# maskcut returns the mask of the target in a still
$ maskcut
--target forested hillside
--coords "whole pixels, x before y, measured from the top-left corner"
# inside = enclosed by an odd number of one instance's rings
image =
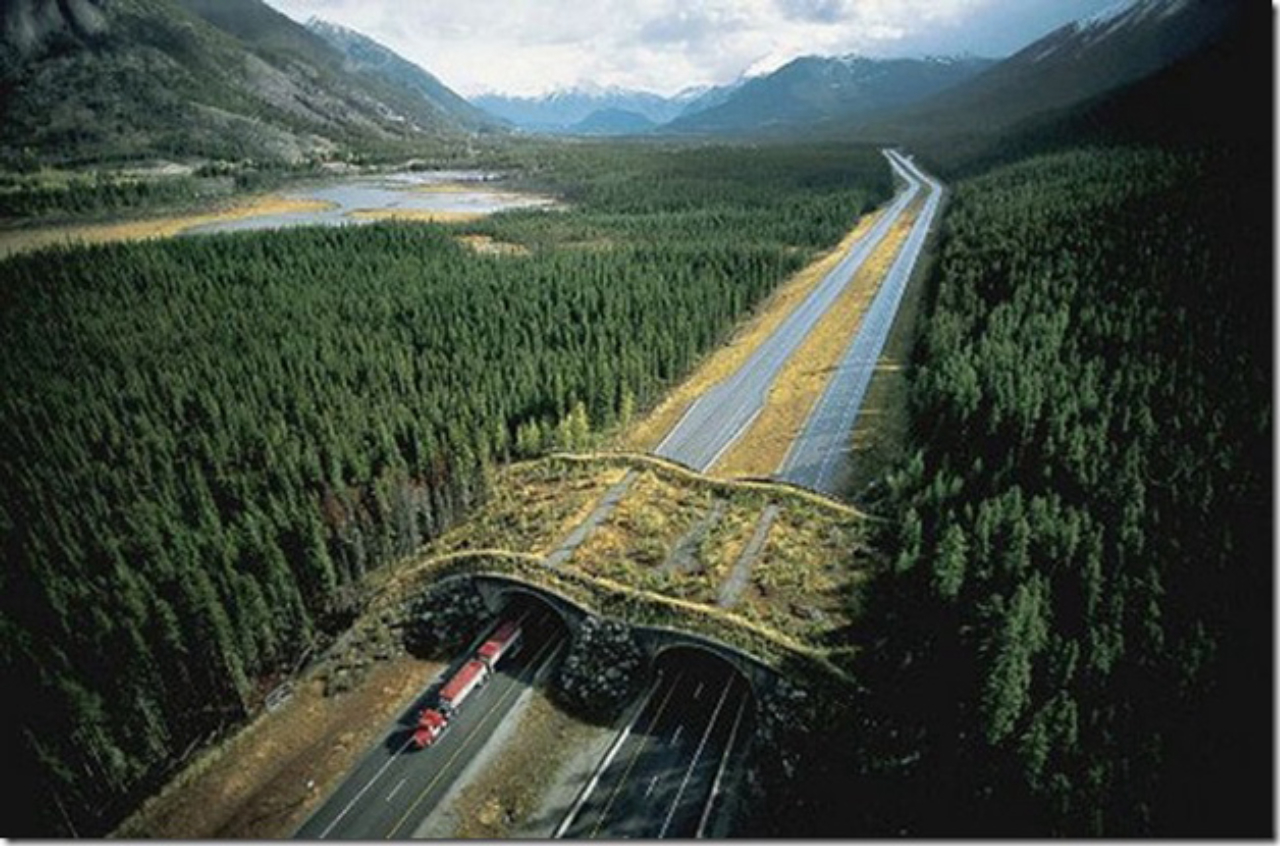
[[[157,784],[177,759],[258,709],[266,687],[334,632],[360,603],[361,576],[437,534],[485,496],[485,467],[510,455],[569,445],[646,403],[726,335],[737,318],[890,192],[888,168],[874,149],[828,148],[670,150],[579,146],[518,153],[544,184],[557,184],[574,206],[565,212],[510,212],[473,229],[528,247],[528,254],[478,255],[438,226],[390,225],[204,237],[38,253],[0,263],[0,329],[7,346],[0,368],[0,536],[4,541],[0,665],[11,684],[8,767],[23,777],[11,789],[11,834],[101,833]]]
[[[860,772],[858,824],[866,833],[943,836],[1268,836],[1272,830],[1272,558],[1271,262],[1266,145],[1255,151],[1169,153],[1153,149],[1094,149],[1030,159],[958,185],[948,213],[912,390],[917,455],[891,479],[884,509],[899,516],[884,542],[893,565],[863,601],[865,726],[852,759]]]

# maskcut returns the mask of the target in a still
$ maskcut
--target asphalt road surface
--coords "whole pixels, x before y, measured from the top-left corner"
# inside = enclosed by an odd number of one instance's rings
[[[388,731],[383,742],[375,746],[294,836],[300,839],[408,839],[478,752],[537,674],[554,661],[566,645],[563,629],[544,616],[526,625],[523,645],[502,659],[494,676],[464,702],[448,728],[432,746],[415,751],[408,742],[421,709],[434,703],[435,690],[466,660],[461,656]],[[478,640],[465,656],[473,653]]]
[[[692,838],[701,834],[708,821],[710,806],[718,795],[726,760],[744,739],[751,716],[750,692],[745,681],[724,662],[695,659],[668,665],[648,694],[644,704],[621,739],[606,756],[606,762],[555,835],[562,838]]]
[[[860,239],[840,262],[733,375],[713,386],[696,400],[655,451],[657,455],[679,462],[699,471],[709,469],[749,426],[764,406],[766,396],[782,367],[841,293],[922,187],[918,172],[904,165],[900,159],[886,151],[889,161],[906,185],[868,233]]]
[[[927,185],[930,193],[905,243],[867,311],[856,334],[801,432],[790,448],[777,474],[778,478],[830,495],[838,494],[849,469],[851,435],[877,363],[895,319],[902,297],[937,211],[943,193],[941,185],[924,174],[910,160],[891,150],[888,155],[901,170],[908,171],[914,180]]]

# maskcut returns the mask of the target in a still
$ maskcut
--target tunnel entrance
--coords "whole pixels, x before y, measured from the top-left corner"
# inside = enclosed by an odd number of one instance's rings
[[[542,686],[563,656],[570,640],[570,628],[557,607],[531,591],[504,592],[497,601],[479,595],[474,582],[459,580],[438,588],[424,604],[429,609],[420,615],[428,627],[437,618],[466,617],[451,630],[465,633],[453,639],[423,638],[436,647],[432,657],[446,664],[429,686],[397,719],[401,729],[386,739],[387,751],[419,751],[447,742],[445,737],[478,717],[479,713],[496,709],[508,710],[524,688]]]
[[[497,616],[502,619],[517,617],[527,617],[540,620],[546,619],[545,624],[549,625],[553,623],[563,629],[566,634],[571,633],[576,627],[578,621],[569,617],[562,606],[536,591],[516,586],[503,587],[496,597]]]
[[[654,653],[654,665],[657,672],[680,674],[715,680],[720,684],[732,682],[744,684],[749,694],[753,691],[752,678],[735,662],[711,648],[691,643],[675,643],[659,647]]]
[[[600,783],[566,826],[562,836],[647,839],[722,836],[736,786],[744,770],[745,754],[756,726],[755,697],[749,679],[732,662],[710,650],[696,645],[673,645],[663,649],[654,657],[653,680],[624,731],[624,739],[600,778]]]

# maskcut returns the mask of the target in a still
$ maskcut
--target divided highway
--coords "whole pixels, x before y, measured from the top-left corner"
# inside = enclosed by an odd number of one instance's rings
[[[848,470],[850,438],[869,384],[895,318],[904,292],[940,204],[943,192],[942,186],[923,173],[908,159],[890,150],[888,155],[897,167],[910,173],[913,179],[928,186],[929,196],[905,243],[867,311],[856,334],[800,434],[791,446],[777,474],[779,478],[822,493],[837,495]]]
[[[941,201],[942,187],[897,152],[884,153],[905,185],[873,227],[734,374],[702,394],[658,447],[655,453],[705,472],[740,437],[763,408],[767,394],[785,364],[916,197],[928,189],[926,204],[831,381],[779,470],[779,477],[830,494],[847,463],[848,438],[908,280]],[[728,763],[750,732],[754,709],[748,684],[730,666],[719,661],[691,658],[663,669],[627,729],[623,731],[555,835],[559,837],[650,838],[702,836],[711,816]],[[406,839],[414,833],[511,712],[519,697],[552,665],[567,645],[564,629],[546,613],[527,626],[522,648],[505,659],[490,681],[470,697],[438,741],[423,750],[412,750],[409,739],[419,711],[434,701],[435,686],[458,668],[454,665],[422,695],[296,833],[300,839]]]
[[[433,745],[417,751],[410,747],[411,727],[422,708],[433,703],[434,687],[458,668],[452,665],[387,732],[384,742],[375,746],[294,836],[301,839],[408,839],[443,796],[510,712],[519,697],[567,646],[563,629],[547,616],[526,625],[523,645],[503,660],[491,680],[467,699],[442,736]]]
[[[886,150],[890,165],[907,184],[873,227],[807,297],[733,375],[713,386],[695,401],[673,429],[654,451],[657,455],[682,463],[698,471],[706,471],[743,434],[763,408],[767,394],[783,366],[838,297],[921,189],[925,180],[910,163]]]
[[[603,765],[556,833],[556,837],[621,839],[691,838],[702,835],[728,758],[742,740],[753,711],[747,683],[725,663],[692,659],[661,674],[631,724],[605,758]]]

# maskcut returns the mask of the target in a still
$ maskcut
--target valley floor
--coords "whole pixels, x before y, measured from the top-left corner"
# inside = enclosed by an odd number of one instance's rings
[[[20,227],[0,229],[0,258],[56,245],[95,244],[172,237],[190,228],[269,215],[323,211],[329,205],[319,201],[291,199],[274,193],[239,200],[225,207],[188,213],[106,223],[91,223]]]
[[[423,552],[428,556],[474,549],[508,549],[547,555],[592,511],[602,493],[628,475],[635,477],[620,505],[575,551],[571,567],[579,573],[730,610],[745,623],[805,641],[844,623],[844,605],[815,598],[838,596],[849,574],[830,563],[860,548],[860,514],[829,512],[833,506],[773,505],[756,554],[745,555],[767,502],[786,502],[786,490],[720,490],[714,480],[659,466],[637,466],[621,455],[596,459],[554,459],[499,470],[494,502]],[[293,834],[369,747],[390,719],[409,705],[441,666],[401,658],[378,664],[351,692],[325,699],[319,680],[302,681],[294,698],[200,760],[118,830],[124,836],[278,838]],[[418,831],[432,837],[545,836],[560,818],[615,731],[585,724],[564,713],[539,690],[533,690],[500,745],[490,742]],[[904,214],[787,365],[757,422],[711,471],[718,477],[770,476],[804,422],[920,211],[917,203]],[[837,247],[783,284],[761,309],[647,416],[613,438],[612,446],[640,450],[653,447],[701,392],[740,366],[874,224],[880,212],[865,216]],[[871,405],[894,404],[895,388],[881,383],[901,376],[889,368],[872,382]],[[907,354],[910,330],[895,330],[884,360]],[[873,452],[895,442],[891,437],[872,441]],[[736,577],[741,584],[727,595],[725,587]],[[919,293],[907,296],[910,313]]]

